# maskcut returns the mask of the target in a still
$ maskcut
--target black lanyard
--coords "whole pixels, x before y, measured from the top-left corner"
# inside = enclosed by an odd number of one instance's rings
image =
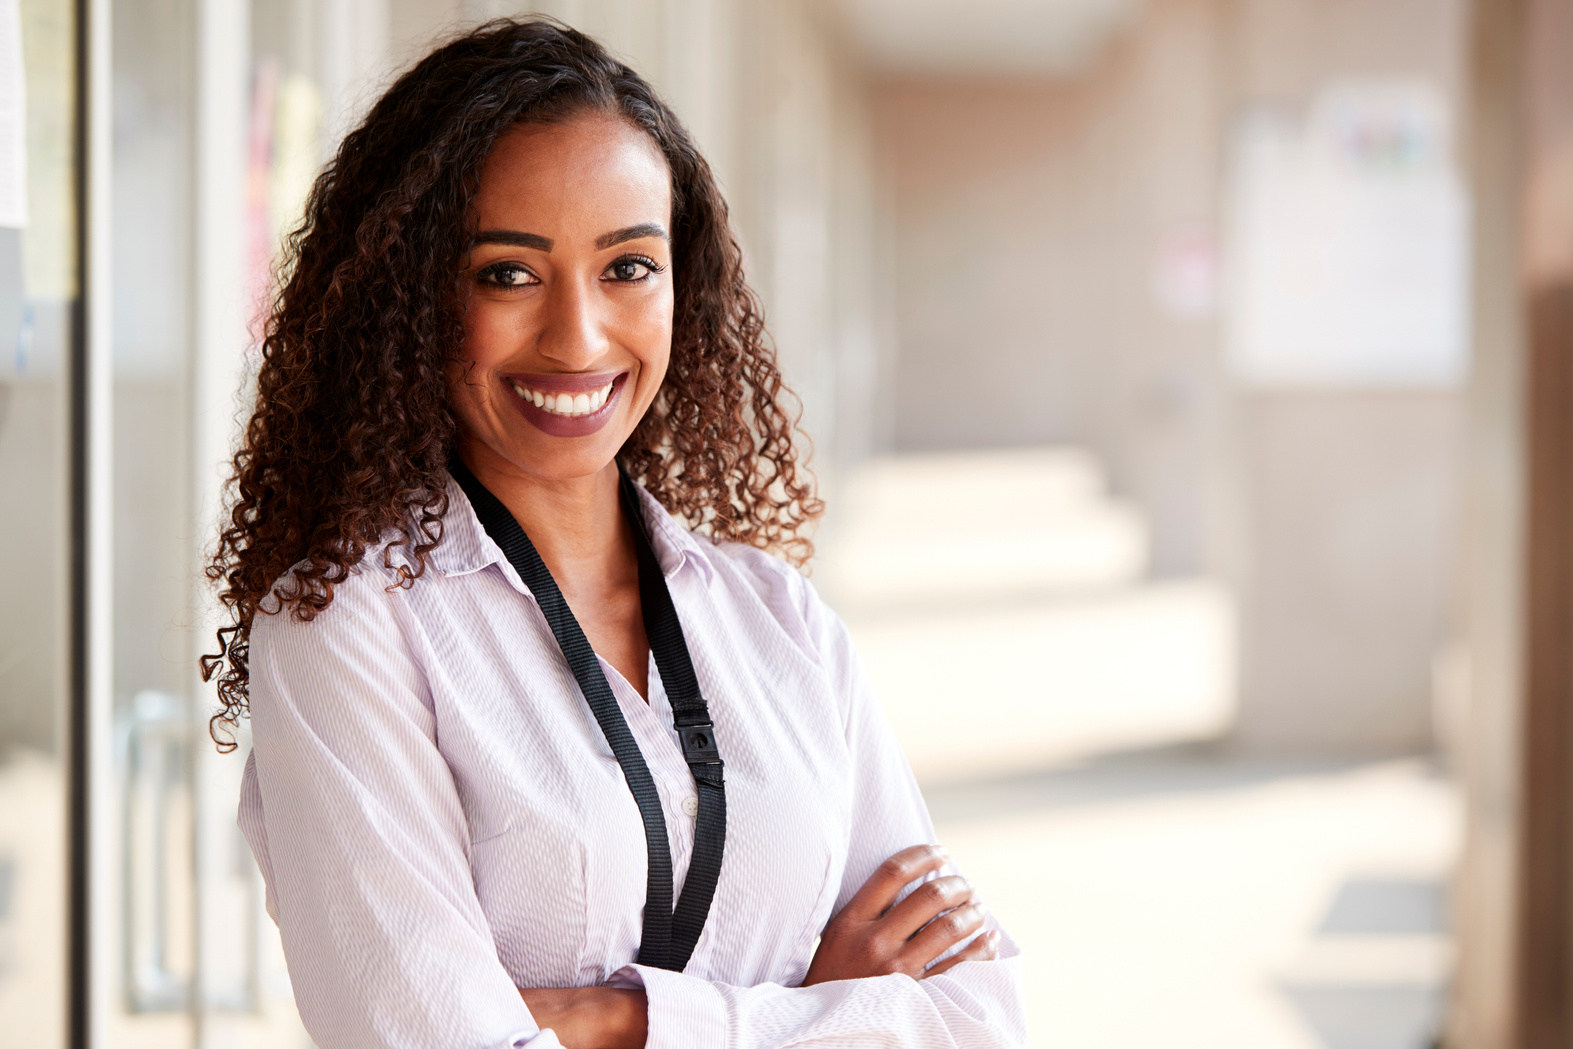
[[[647,637],[669,700],[686,759],[696,784],[698,807],[694,846],[684,890],[674,912],[671,854],[664,816],[653,779],[592,649],[555,582],[524,530],[503,504],[455,456],[449,470],[468,497],[483,527],[509,560],[535,598],[619,764],[642,817],[647,845],[648,876],[639,964],[681,972],[690,957],[706,920],[720,871],[724,847],[726,816],[723,768],[706,702],[701,694],[677,614],[649,540],[634,481],[620,469],[622,507],[635,533],[642,612]]]

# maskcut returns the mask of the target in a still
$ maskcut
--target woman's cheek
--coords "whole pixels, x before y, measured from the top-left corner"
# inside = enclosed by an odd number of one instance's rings
[[[467,356],[481,366],[486,367],[504,360],[509,356],[511,344],[519,326],[518,319],[510,316],[511,311],[501,308],[501,304],[482,301],[473,304],[466,314],[466,332]]]

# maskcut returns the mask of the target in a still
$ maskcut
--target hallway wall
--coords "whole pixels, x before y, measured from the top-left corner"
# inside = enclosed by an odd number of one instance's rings
[[[876,82],[874,104],[881,186],[891,204],[893,234],[890,254],[897,348],[893,447],[902,451],[1072,442],[1093,448],[1109,463],[1116,488],[1137,498],[1154,521],[1154,569],[1161,574],[1193,573],[1208,566],[1209,506],[1217,485],[1220,382],[1214,304],[1218,171],[1220,38],[1217,5],[1207,0],[1157,3],[1088,70],[1069,80],[909,78]],[[1189,265],[1193,287],[1157,287]]]
[[[1463,393],[1458,371],[1378,380],[1352,372],[1313,382],[1266,379],[1244,372],[1225,351],[1239,285],[1231,256],[1237,152],[1250,119],[1300,130],[1331,84],[1371,93],[1413,84],[1455,114],[1463,80],[1463,0],[1152,0],[1079,71],[1035,78],[961,78],[915,73],[880,76],[872,85],[880,189],[889,210],[886,271],[892,286],[891,449],[903,451],[1067,443],[1091,448],[1106,461],[1116,492],[1136,500],[1152,524],[1152,571],[1161,577],[1213,572],[1231,581],[1242,602],[1241,717],[1233,738],[1249,748],[1311,751],[1406,751],[1432,745],[1432,663],[1447,641],[1456,530]]]

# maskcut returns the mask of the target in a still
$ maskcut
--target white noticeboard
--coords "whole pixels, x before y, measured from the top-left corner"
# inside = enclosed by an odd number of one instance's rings
[[[0,227],[23,228],[27,221],[26,124],[26,101],[19,0],[0,0]]]
[[[1465,379],[1468,369],[1468,209],[1464,189],[1453,163],[1447,105],[1438,91],[1421,84],[1344,83],[1322,91],[1303,124],[1272,113],[1248,113],[1234,128],[1227,207],[1225,348],[1230,372],[1247,385],[1271,387],[1448,387]]]

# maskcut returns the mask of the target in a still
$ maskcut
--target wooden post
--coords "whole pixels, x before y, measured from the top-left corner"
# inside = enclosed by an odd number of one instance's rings
[[[1525,1049],[1566,1049],[1573,1044],[1573,280],[1532,289],[1528,316],[1526,600],[1527,604],[1519,913],[1518,1043]]]
[[[1472,707],[1460,765],[1468,800],[1467,844],[1455,889],[1459,959],[1447,1038],[1449,1049],[1566,1049],[1573,1046],[1573,59],[1573,0],[1477,0],[1474,7],[1470,135],[1475,211],[1475,360],[1471,421],[1469,589]]]
[[[1523,277],[1527,307],[1526,446],[1525,674],[1519,915],[1518,1042],[1525,1049],[1563,1049],[1573,1045],[1573,57],[1573,0],[1529,0],[1524,23]]]

